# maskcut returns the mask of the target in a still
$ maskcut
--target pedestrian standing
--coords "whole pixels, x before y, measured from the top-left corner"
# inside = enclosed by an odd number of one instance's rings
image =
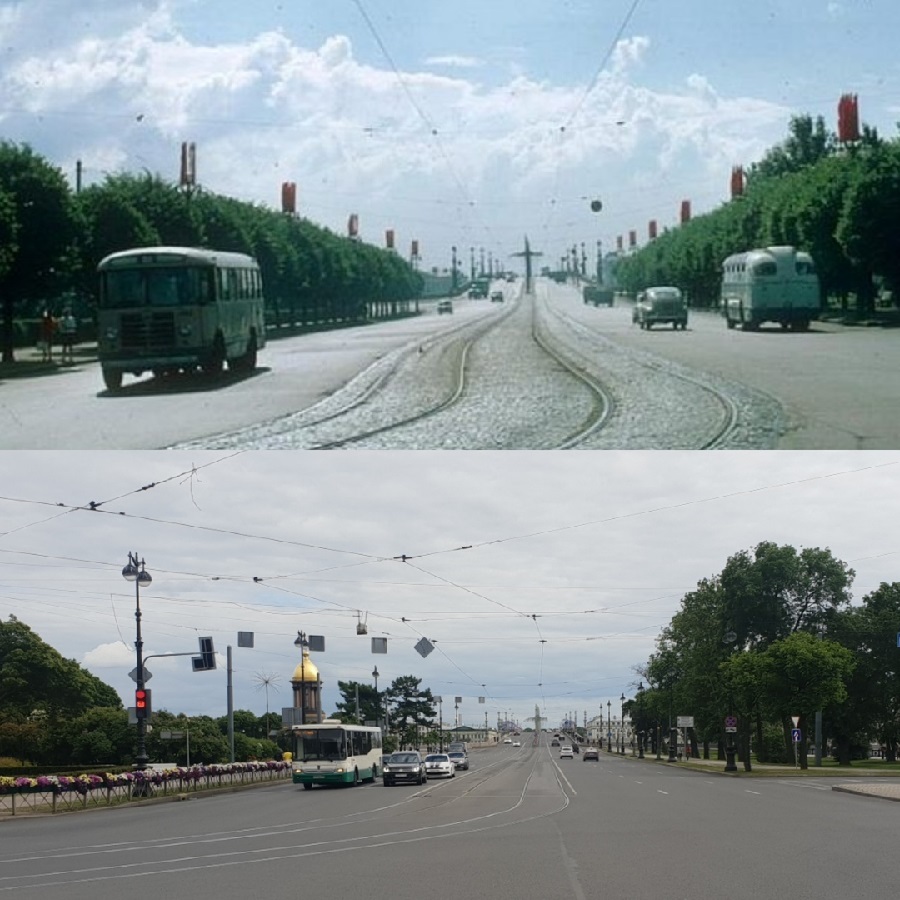
[[[40,330],[42,357],[42,361],[47,362],[52,361],[52,348],[55,330],[56,330],[56,322],[49,309],[45,309],[42,317]]]
[[[67,307],[64,312],[59,325],[61,340],[61,363],[70,365],[74,363],[74,346],[77,330],[77,321],[72,312],[71,308]]]

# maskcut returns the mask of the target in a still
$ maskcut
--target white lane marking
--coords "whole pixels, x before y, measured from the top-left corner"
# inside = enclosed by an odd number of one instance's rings
[[[666,794],[666,796],[669,792],[659,789],[656,791],[662,794]]]
[[[748,789],[745,789],[745,792],[748,793],[758,795],[762,794],[761,793],[761,792]]]

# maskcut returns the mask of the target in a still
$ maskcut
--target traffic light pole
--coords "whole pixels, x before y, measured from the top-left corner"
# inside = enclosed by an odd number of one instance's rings
[[[136,629],[136,638],[135,642],[136,654],[136,691],[145,692],[143,645],[141,627],[140,588],[141,584],[149,585],[152,580],[150,574],[145,571],[143,560],[138,561],[137,554],[129,553],[129,561],[122,573],[124,579],[135,582],[135,591],[136,607],[135,611]],[[149,759],[146,748],[146,718],[138,714],[137,719],[137,750],[135,758],[135,769],[139,771],[146,770]]]

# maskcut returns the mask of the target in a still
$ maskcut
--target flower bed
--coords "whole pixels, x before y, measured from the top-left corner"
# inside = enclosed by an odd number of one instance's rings
[[[153,796],[198,791],[217,787],[289,778],[291,774],[290,762],[283,761],[269,761],[210,765],[160,770],[149,769],[123,773],[85,774],[74,776],[0,777],[0,814],[16,815],[25,812],[55,812],[95,806],[105,806],[144,799]]]

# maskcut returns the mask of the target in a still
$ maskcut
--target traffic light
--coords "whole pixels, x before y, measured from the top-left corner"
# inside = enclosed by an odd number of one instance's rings
[[[151,690],[142,688],[135,691],[135,714],[137,719],[149,719],[151,715]]]
[[[200,657],[192,657],[192,667],[194,672],[203,671],[210,671],[216,669],[216,660],[212,637],[199,637]]]

